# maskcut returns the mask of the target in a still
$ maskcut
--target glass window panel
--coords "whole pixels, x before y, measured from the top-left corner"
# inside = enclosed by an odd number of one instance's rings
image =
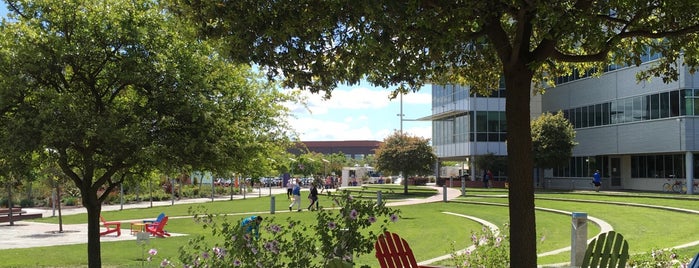
[[[583,119],[582,113],[582,109],[583,108],[579,107],[575,109],[575,119],[576,117],[575,124],[575,128],[581,128],[582,126],[582,117]]]
[[[681,113],[681,115],[694,115],[694,113],[693,109],[688,109],[693,107],[692,89],[686,89],[681,91],[680,101],[681,109],[680,107]]]
[[[673,159],[674,167],[673,165],[674,173],[677,178],[686,178],[684,165],[685,163],[684,159],[684,155],[680,154],[676,154],[678,155],[672,155]]]
[[[644,157],[646,161],[645,161],[647,177],[657,177],[655,158],[655,157],[650,156],[652,157]]]
[[[669,108],[670,110],[670,105],[669,92],[659,93],[659,104],[660,117],[658,118],[665,118],[669,117],[670,113]]]
[[[670,92],[669,106],[669,116],[672,117],[676,117],[680,115],[681,108],[680,106],[682,102],[680,100],[680,91],[676,90]]]
[[[582,117],[581,121],[581,127],[588,127],[589,125],[589,115],[588,108],[587,106],[580,108],[582,109],[581,113]]]
[[[611,103],[607,102],[607,103],[602,104],[602,110],[601,114],[602,120],[602,125],[606,125],[610,124],[610,117]]]
[[[499,123],[500,115],[499,117],[500,112],[496,111],[491,111],[490,113],[489,111],[487,116],[488,120],[487,124],[488,132],[498,132],[500,131],[499,127]]]
[[[594,116],[595,120],[594,124],[595,126],[599,126],[603,124],[602,116],[603,118],[602,104],[596,104],[595,107]]]
[[[638,121],[645,120],[644,116],[644,112],[643,97],[638,96],[632,98],[633,104],[633,121]]]
[[[668,155],[663,155],[665,156],[661,156],[663,160],[664,164],[662,168],[662,173],[664,178],[665,177],[676,176],[674,167],[673,158],[672,156]]]
[[[658,94],[654,94],[649,96],[648,95],[649,99],[650,115],[650,119],[656,119],[660,118],[660,97]]]
[[[487,132],[487,123],[488,125],[487,118],[487,112],[476,112],[476,132]]]
[[[507,132],[507,128],[506,113],[504,112],[499,112],[499,122],[500,126],[499,127],[499,131],[503,133]]]
[[[624,112],[623,105],[623,100],[615,100],[611,102],[611,108],[610,112],[611,124],[623,123],[623,116]]]
[[[632,122],[634,121],[633,106],[633,99],[631,98],[627,98],[623,100],[624,102],[624,122]]]

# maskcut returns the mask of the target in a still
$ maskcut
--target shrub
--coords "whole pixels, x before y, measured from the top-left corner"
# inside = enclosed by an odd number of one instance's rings
[[[378,223],[380,232],[386,231],[386,224],[398,219],[397,210],[378,205],[374,202],[351,197],[348,192],[340,196],[334,198],[334,203],[340,210],[321,210],[317,212],[314,226],[303,225],[300,221],[287,218],[286,223],[278,224],[272,219],[263,221],[261,228],[265,230],[259,239],[255,238],[242,227],[239,221],[231,223],[224,217],[222,222],[215,221],[215,215],[207,214],[200,216],[196,213],[194,218],[206,229],[210,228],[214,237],[213,241],[223,241],[211,246],[205,244],[203,235],[191,239],[187,245],[180,248],[179,260],[188,267],[228,267],[232,265],[238,267],[325,267],[331,262],[341,261],[350,264],[354,256],[372,253],[374,242],[378,234],[367,228]]]
[[[631,267],[638,268],[671,268],[688,267],[689,262],[689,258],[682,258],[677,255],[674,249],[652,249],[650,252],[631,256],[627,264]]]
[[[454,266],[458,268],[463,267],[510,267],[510,259],[509,252],[510,248],[509,239],[509,225],[505,224],[499,231],[494,231],[484,226],[480,233],[472,232],[471,241],[473,245],[465,250],[457,251],[452,243],[452,259]]]
[[[22,199],[20,202],[20,206],[23,207],[34,207],[35,205],[35,203],[33,199]]]
[[[64,198],[64,201],[63,201],[66,206],[73,206],[77,205],[77,198],[73,197],[68,197]]]

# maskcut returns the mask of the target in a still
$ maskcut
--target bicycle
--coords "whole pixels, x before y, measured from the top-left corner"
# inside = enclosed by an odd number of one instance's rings
[[[664,192],[675,192],[682,193],[687,191],[686,185],[685,185],[679,180],[675,180],[675,182],[673,183],[669,183],[672,181],[668,178],[666,183],[663,184],[662,188]]]

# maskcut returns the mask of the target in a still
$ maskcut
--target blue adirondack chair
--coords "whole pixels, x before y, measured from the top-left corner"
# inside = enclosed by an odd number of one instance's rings
[[[164,213],[160,213],[155,220],[143,220],[143,223],[150,224],[157,223],[161,222],[165,215]]]

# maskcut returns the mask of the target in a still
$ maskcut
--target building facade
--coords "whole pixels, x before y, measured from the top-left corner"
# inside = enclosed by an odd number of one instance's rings
[[[572,76],[557,78],[557,87],[547,89],[546,94],[533,96],[531,107],[531,118],[536,118],[543,112],[563,112],[575,128],[577,145],[574,149],[569,165],[546,171],[541,182],[536,186],[565,189],[590,189],[590,179],[596,168],[603,174],[603,187],[610,189],[622,189],[652,191],[661,191],[664,183],[682,183],[688,186],[692,185],[698,175],[699,126],[699,76],[690,73],[688,69],[681,69],[678,81],[664,83],[660,78],[637,82],[636,73],[654,63],[658,55],[645,56],[643,65],[628,67],[610,66],[601,77],[591,77],[576,72]],[[428,119],[433,120],[433,144],[440,161],[463,161],[472,165],[474,156],[490,153],[506,156],[505,102],[503,89],[489,97],[469,95],[467,87],[433,85],[433,102],[432,115]]]
[[[375,154],[375,150],[381,145],[382,141],[362,140],[348,140],[344,141],[301,141],[296,147],[289,150],[293,154],[298,155],[307,152],[314,152],[324,154],[331,154],[340,153],[344,154],[347,159],[355,159],[359,160]]]
[[[647,81],[637,81],[635,73],[653,64],[657,56],[645,57],[643,65],[623,68],[609,68],[600,78],[588,77],[568,77],[561,81],[559,85],[546,91],[542,100],[542,110],[552,112],[562,111],[575,128],[578,145],[574,148],[573,157],[568,166],[552,170],[547,176],[552,187],[562,188],[574,179],[589,179],[595,169],[599,169],[605,179],[604,186],[613,189],[626,189],[650,191],[661,191],[664,183],[669,182],[691,183],[697,175],[697,159],[699,127],[699,76],[692,74],[685,68],[679,69],[679,79],[665,84],[660,77]],[[690,186],[688,192],[693,192]]]

